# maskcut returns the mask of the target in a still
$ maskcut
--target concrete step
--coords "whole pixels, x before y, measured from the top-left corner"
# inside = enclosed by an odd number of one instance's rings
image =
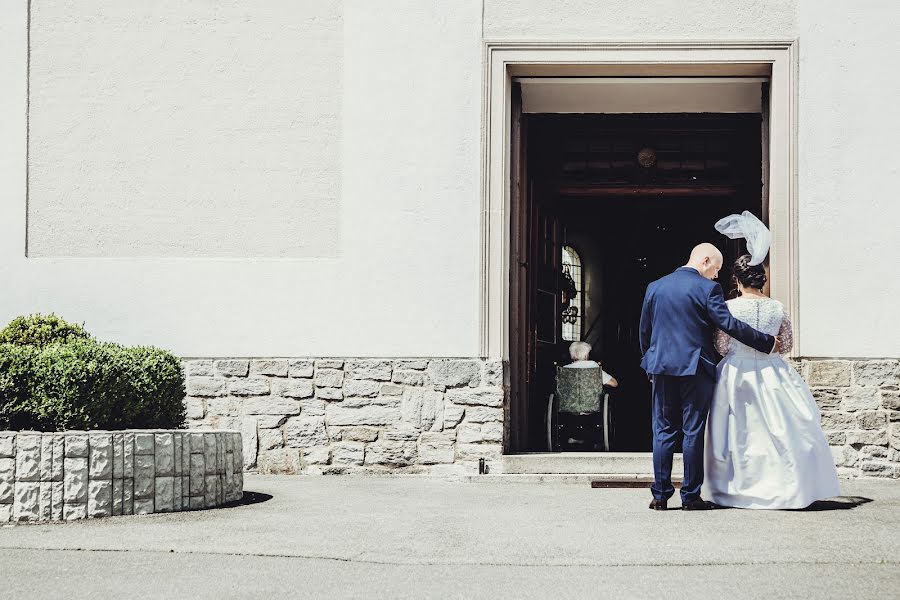
[[[580,474],[601,477],[605,475],[620,475],[632,478],[653,478],[652,453],[646,453],[562,452],[564,453],[535,453],[511,455],[504,455],[501,460],[502,473],[507,475],[511,474],[534,475],[557,474]],[[682,454],[676,454],[673,466],[673,479],[683,477]]]

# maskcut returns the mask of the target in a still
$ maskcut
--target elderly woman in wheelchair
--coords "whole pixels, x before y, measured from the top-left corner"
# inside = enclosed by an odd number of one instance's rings
[[[614,388],[619,385],[615,378],[603,370],[600,364],[588,358],[592,347],[584,342],[573,342],[569,349],[572,363],[563,367],[557,366],[555,392],[549,396],[547,422],[548,447],[552,451],[558,451],[561,445],[559,439],[561,430],[567,430],[568,446],[578,445],[583,450],[610,451],[613,442],[612,437],[613,433],[609,392],[604,388]]]

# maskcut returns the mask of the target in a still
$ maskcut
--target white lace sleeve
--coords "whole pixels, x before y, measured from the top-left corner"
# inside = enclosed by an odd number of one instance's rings
[[[715,334],[714,344],[716,350],[720,355],[725,356],[728,352],[729,348],[729,344],[731,337],[727,334],[721,330],[717,330]]]
[[[782,320],[778,335],[780,341],[775,350],[780,354],[787,354],[792,350],[793,344],[793,339],[792,324],[789,316],[785,313]]]

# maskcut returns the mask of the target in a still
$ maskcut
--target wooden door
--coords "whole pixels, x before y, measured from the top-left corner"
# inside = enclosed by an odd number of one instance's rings
[[[510,271],[510,315],[509,330],[510,398],[508,419],[509,427],[506,451],[514,453],[528,450],[528,434],[530,417],[528,407],[530,362],[528,358],[531,341],[529,322],[529,293],[528,274],[531,257],[529,244],[531,211],[530,204],[530,186],[527,169],[527,123],[522,112],[520,84],[514,82],[512,93],[511,130],[511,174]]]
[[[532,289],[528,299],[532,304],[529,324],[532,343],[529,349],[529,412],[533,417],[529,425],[529,446],[533,449],[543,449],[546,444],[546,419],[548,400],[555,387],[555,365],[561,361],[563,341],[561,337],[561,297],[560,284],[562,247],[564,242],[564,230],[554,204],[539,187],[533,185],[532,219],[533,223],[531,241],[533,267],[529,272]]]
[[[513,453],[546,450],[547,404],[555,383],[555,364],[560,361],[561,334],[559,278],[561,273],[561,251],[564,240],[564,230],[555,207],[558,193],[551,181],[528,168],[528,121],[522,112],[520,86],[514,83],[512,97],[511,128],[510,319],[510,408],[508,420],[510,426],[506,451]]]

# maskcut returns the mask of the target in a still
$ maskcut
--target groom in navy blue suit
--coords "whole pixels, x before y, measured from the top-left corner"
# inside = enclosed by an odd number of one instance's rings
[[[681,492],[683,510],[700,510],[712,507],[699,496],[703,478],[705,427],[716,379],[717,356],[713,343],[714,330],[720,329],[739,341],[761,352],[770,353],[776,344],[776,337],[758,331],[733,317],[725,302],[721,286],[715,281],[723,261],[722,255],[713,244],[703,243],[694,248],[688,264],[649,285],[645,294],[640,323],[641,365],[653,383],[652,406],[654,482],[651,488],[654,497],[650,509],[665,510],[668,500],[674,493],[671,476],[674,451],[678,438],[683,436],[684,477]]]

